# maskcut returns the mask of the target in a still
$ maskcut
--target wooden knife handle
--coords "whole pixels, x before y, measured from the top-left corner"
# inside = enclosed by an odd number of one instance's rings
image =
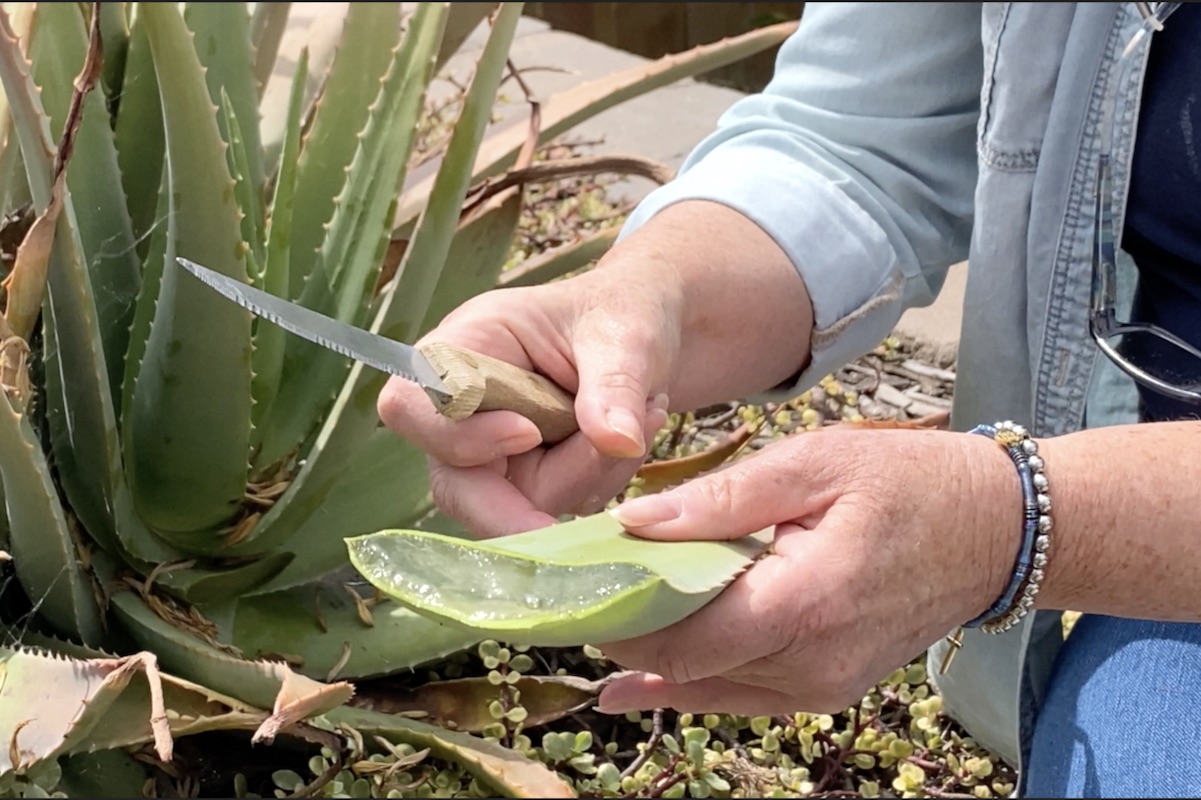
[[[477,411],[508,410],[518,413],[534,422],[542,434],[544,443],[553,444],[563,440],[578,430],[574,409],[574,398],[547,378],[503,361],[466,349],[440,342],[430,342],[419,348],[441,378],[452,397],[450,404],[441,410],[444,415],[453,419],[464,419]]]

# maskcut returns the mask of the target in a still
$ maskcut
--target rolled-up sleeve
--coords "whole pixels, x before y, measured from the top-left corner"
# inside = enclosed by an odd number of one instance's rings
[[[766,88],[735,103],[685,161],[676,179],[646,196],[621,231],[623,237],[675,202],[701,199],[725,204],[757,223],[786,252],[805,283],[813,305],[812,355],[808,366],[783,390],[798,391],[876,346],[891,332],[905,307],[929,304],[941,287],[947,267],[967,258],[977,171],[975,145],[983,67],[979,3],[807,3],[798,29],[781,47],[773,79]]]

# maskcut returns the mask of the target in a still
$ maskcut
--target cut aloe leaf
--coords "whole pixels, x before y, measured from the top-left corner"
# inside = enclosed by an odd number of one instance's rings
[[[430,618],[467,627],[494,638],[540,646],[574,646],[632,638],[667,627],[709,603],[770,545],[770,530],[732,542],[704,541],[660,542],[630,536],[609,514],[598,514],[543,529],[487,541],[468,541],[445,535],[412,530],[384,531],[347,540],[352,565],[372,584],[401,603]]]

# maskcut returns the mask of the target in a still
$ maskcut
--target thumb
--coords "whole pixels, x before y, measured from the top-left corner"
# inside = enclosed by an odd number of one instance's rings
[[[666,398],[656,363],[659,359],[652,343],[634,335],[615,335],[612,329],[578,337],[574,354],[579,382],[575,405],[576,414],[580,429],[601,454],[619,458],[638,458],[645,455],[647,447],[644,431],[648,408],[654,406],[666,408]]]
[[[802,517],[829,503],[830,497],[797,469],[795,453],[788,457],[788,448],[778,448],[774,452],[764,451],[753,457],[692,480],[672,490],[634,498],[619,505],[610,512],[628,531],[642,537],[660,540],[732,540]]]

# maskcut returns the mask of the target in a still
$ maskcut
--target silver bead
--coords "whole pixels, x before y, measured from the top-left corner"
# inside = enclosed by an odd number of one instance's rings
[[[1036,472],[1041,472],[1045,465],[1044,459],[1037,455],[1033,455],[1028,459],[1029,467]]]
[[[1037,454],[1038,450],[1038,444],[1032,439],[1024,439],[1021,444],[1021,447],[1024,453],[1028,456],[1033,456]]]
[[[1026,428],[1018,424],[1011,424],[1011,429],[1014,433],[1020,437],[1026,437],[1029,435]]]
[[[1040,584],[1046,575],[1042,569],[1036,568],[1030,573],[1030,584],[1027,586],[1027,590]]]
[[[1033,483],[1036,490],[1044,493],[1048,491],[1049,487],[1049,482],[1044,473],[1035,473],[1033,476]]]
[[[1044,535],[1036,537],[1035,548],[1037,552],[1044,553],[1049,550],[1050,544],[1050,538]]]
[[[1033,598],[1037,596],[1040,590],[1040,585],[1037,583],[1030,583],[1026,588],[1024,592],[1025,595],[1031,598]]]
[[[1032,564],[1036,568],[1041,569],[1045,567],[1047,563],[1047,558],[1045,554],[1041,553],[1035,553]]]
[[[1038,493],[1036,496],[1036,500],[1039,511],[1044,514],[1050,511],[1052,507],[1052,502],[1050,496],[1044,493]]]
[[[1033,605],[1034,599],[1032,596],[1026,595],[1020,599],[1018,604],[1020,608],[1027,610]]]
[[[1053,527],[1053,522],[1051,517],[1045,514],[1039,516],[1038,522],[1037,524],[1039,532],[1045,534],[1050,532]]]

